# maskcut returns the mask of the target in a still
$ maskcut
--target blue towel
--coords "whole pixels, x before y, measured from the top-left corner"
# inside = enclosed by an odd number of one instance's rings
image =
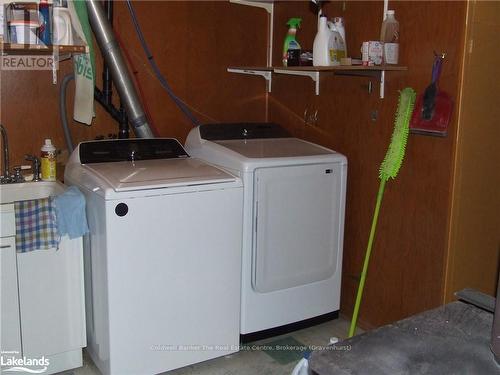
[[[60,236],[68,235],[70,239],[73,239],[84,235],[89,232],[86,216],[85,205],[85,197],[77,187],[71,186],[63,193],[53,198],[56,214],[58,232]]]
[[[22,253],[41,249],[45,250],[54,248],[58,248],[59,240],[57,229],[55,210],[50,198],[21,201],[15,202],[16,238],[16,251]]]

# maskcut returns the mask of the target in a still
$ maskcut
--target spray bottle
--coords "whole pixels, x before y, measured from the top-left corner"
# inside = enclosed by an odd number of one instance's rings
[[[301,18],[290,18],[287,23],[289,29],[284,41],[283,50],[282,61],[284,67],[291,66],[295,66],[299,65],[300,55],[301,46],[295,38],[297,30],[300,26],[301,22]],[[294,56],[289,56],[289,50],[292,50]]]

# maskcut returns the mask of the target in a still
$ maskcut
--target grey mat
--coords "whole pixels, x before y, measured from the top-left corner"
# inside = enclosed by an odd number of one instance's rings
[[[309,363],[310,368],[318,375],[341,374],[368,374],[372,375],[399,374],[500,374],[500,368],[494,360],[489,345],[493,314],[462,302],[454,302],[439,308],[425,312],[338,343],[328,350],[316,351],[312,353]]]
[[[291,336],[287,336],[279,339],[267,342],[262,345],[264,352],[280,364],[283,365],[293,362],[296,362],[303,358],[304,355],[309,348]]]

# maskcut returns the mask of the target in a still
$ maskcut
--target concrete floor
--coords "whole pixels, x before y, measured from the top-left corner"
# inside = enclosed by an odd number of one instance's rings
[[[262,375],[283,375],[290,374],[297,362],[292,362],[285,365],[280,364],[265,352],[256,350],[258,351],[243,351],[227,356],[218,358],[164,373],[164,375],[253,375],[257,374]],[[330,337],[345,338],[347,334],[349,322],[342,318],[284,335],[270,338],[253,343],[249,345],[257,345],[276,340],[277,338],[290,336],[304,345],[324,346],[329,344]],[[80,368],[62,373],[59,375],[100,375],[99,370],[95,366],[90,358],[84,353],[84,366]]]

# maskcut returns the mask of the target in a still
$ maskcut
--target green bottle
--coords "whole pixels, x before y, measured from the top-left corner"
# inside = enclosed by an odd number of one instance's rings
[[[299,60],[301,47],[295,37],[297,30],[300,26],[301,22],[301,18],[290,18],[287,23],[289,27],[288,32],[285,38],[283,48],[283,54],[282,58],[283,66],[286,67],[288,66],[289,55],[288,54],[288,50],[297,50],[297,56],[293,56]],[[297,60],[297,63],[292,65],[299,65]]]

